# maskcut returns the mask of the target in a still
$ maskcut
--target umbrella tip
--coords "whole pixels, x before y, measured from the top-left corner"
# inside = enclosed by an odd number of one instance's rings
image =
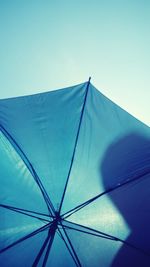
[[[90,83],[91,78],[90,76],[88,82]]]

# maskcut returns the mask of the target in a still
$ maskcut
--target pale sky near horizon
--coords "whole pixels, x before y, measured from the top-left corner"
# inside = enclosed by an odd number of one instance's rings
[[[109,98],[125,109],[130,113],[150,126],[150,107],[149,103],[150,95],[150,0],[144,0],[69,0],[0,0],[0,98],[23,95],[52,90],[77,84],[86,81],[91,76],[93,85]]]

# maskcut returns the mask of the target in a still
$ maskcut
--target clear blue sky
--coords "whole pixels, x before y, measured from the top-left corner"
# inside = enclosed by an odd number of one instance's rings
[[[107,96],[141,120],[150,126],[150,19],[150,0],[144,0],[76,0],[0,0],[0,98],[28,94],[50,90],[75,84],[86,81],[92,75],[92,83]]]

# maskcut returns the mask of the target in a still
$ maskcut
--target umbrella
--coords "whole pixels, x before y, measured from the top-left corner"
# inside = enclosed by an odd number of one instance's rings
[[[75,86],[44,93],[0,100],[0,176],[1,190],[0,197],[1,217],[0,222],[1,226],[0,235],[0,266],[7,267],[48,266],[53,267],[92,266],[97,267],[150,266],[150,208],[149,204],[150,194],[150,128],[125,111],[106,97],[92,85],[90,81]]]

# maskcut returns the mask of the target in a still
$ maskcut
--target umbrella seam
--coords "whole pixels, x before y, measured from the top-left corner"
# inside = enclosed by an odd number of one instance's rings
[[[48,195],[41,181],[33,167],[31,163],[23,151],[11,135],[7,132],[3,126],[0,126],[2,132],[6,138],[10,143],[16,152],[20,157],[29,171],[32,176],[34,180],[37,184],[42,194],[48,209],[51,215],[52,215],[50,208],[52,209],[53,213],[55,213],[55,211],[52,205]],[[16,149],[15,147],[16,145]],[[50,205],[50,207],[48,206]]]
[[[73,214],[77,212],[81,209],[85,207],[104,195],[112,192],[124,186],[134,182],[141,179],[144,176],[150,173],[149,169],[148,171],[146,171],[139,176],[133,178],[129,180],[129,179],[125,181],[122,183],[120,183],[113,187],[103,192],[88,200],[79,205],[67,212],[62,215],[63,218],[64,216],[64,220],[65,219],[69,217]],[[68,214],[69,213],[71,214]],[[68,216],[65,216],[66,215]]]
[[[70,165],[67,178],[66,181],[66,182],[62,196],[59,208],[59,212],[60,214],[61,210],[63,203],[65,195],[69,180],[73,164],[75,156],[78,140],[81,127],[84,113],[87,100],[88,90],[89,92],[88,88],[89,90],[90,81],[91,77],[90,77],[87,83],[85,95],[82,108],[81,112],[80,117],[79,123],[76,136],[75,141],[75,143],[72,156]]]

